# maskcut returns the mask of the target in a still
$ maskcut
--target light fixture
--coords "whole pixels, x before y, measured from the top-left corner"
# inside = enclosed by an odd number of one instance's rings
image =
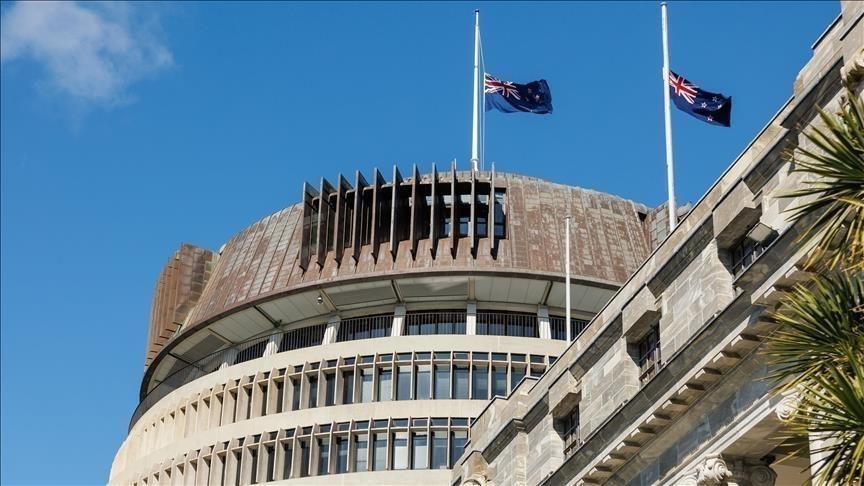
[[[759,243],[763,243],[771,237],[775,232],[773,228],[758,221],[746,234],[746,238]]]
[[[322,305],[324,302],[323,296],[320,294],[319,294],[316,299],[316,301],[318,305]]]

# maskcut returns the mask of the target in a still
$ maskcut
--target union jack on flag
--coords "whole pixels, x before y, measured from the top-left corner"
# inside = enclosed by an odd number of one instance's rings
[[[485,80],[485,93],[499,93],[506,98],[513,96],[517,101],[521,99],[517,88],[513,82],[503,81],[487,73],[484,74]]]
[[[701,120],[711,124],[729,127],[731,123],[732,98],[718,93],[711,93],[700,88],[683,77],[669,70],[668,83],[669,94],[677,108]]]

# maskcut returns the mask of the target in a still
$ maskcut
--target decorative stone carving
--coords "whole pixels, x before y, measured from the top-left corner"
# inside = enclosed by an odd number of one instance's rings
[[[462,482],[460,486],[494,486],[493,482],[488,480],[485,475],[481,474],[475,474],[470,477]]]
[[[778,418],[784,421],[789,420],[797,410],[800,402],[800,394],[794,391],[786,395],[777,405],[774,411]]]
[[[776,472],[772,470],[769,466],[762,464],[748,467],[747,470],[747,477],[751,486],[774,486],[777,476]]]
[[[845,85],[851,89],[854,89],[864,76],[864,47],[857,52],[855,56],[842,66],[841,71],[841,77]]]
[[[724,485],[726,480],[731,474],[725,461],[720,455],[712,455],[705,458],[696,466],[694,470],[679,480],[678,485],[683,486],[719,486]]]

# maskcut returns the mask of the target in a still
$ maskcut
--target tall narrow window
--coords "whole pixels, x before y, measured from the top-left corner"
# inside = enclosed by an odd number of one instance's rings
[[[393,470],[399,470],[408,469],[408,432],[397,432],[393,434]]]
[[[292,410],[299,410],[301,401],[301,391],[300,380],[294,379],[291,380],[292,386]]]
[[[361,370],[361,384],[360,403],[366,403],[371,402],[373,397],[373,381],[374,377],[372,368],[365,368]]]
[[[377,396],[378,401],[386,401],[392,399],[392,375],[393,373],[392,368],[379,368],[378,398]]]
[[[333,373],[328,373],[324,375],[325,383],[325,406],[330,406],[334,405],[335,401],[335,379],[336,375]]]
[[[453,371],[453,393],[452,397],[455,399],[469,399],[469,369],[467,365],[462,366],[454,366]]]
[[[300,462],[299,466],[300,470],[300,477],[309,477],[310,457],[310,444],[308,440],[304,440],[300,442]]]
[[[450,369],[449,365],[435,365],[435,382],[434,386],[435,388],[434,399],[444,399],[449,398],[450,390]]]
[[[418,365],[417,369],[415,385],[415,398],[419,400],[429,399],[431,395],[431,365]]]
[[[493,393],[497,396],[507,396],[507,369],[505,365],[497,365],[493,367],[492,379],[493,383]]]
[[[526,368],[519,366],[513,366],[511,370],[511,390],[515,388],[525,375],[526,373]]]
[[[434,431],[432,434],[432,456],[431,469],[448,469],[449,467],[447,457],[448,439],[448,435],[446,431]]]
[[[579,408],[577,404],[562,420],[562,436],[564,440],[564,448],[565,452],[573,445],[578,443],[580,439],[579,430],[580,423],[579,414]]]
[[[284,390],[284,382],[280,381],[275,383],[276,387],[276,408],[275,413],[280,413],[283,411],[283,407],[284,397],[283,398]]]
[[[343,404],[353,404],[354,384],[354,371],[345,371],[343,374],[342,403]]]
[[[315,376],[310,376],[308,380],[309,386],[308,404],[308,408],[313,408],[317,407],[318,389],[318,379],[317,375]]]
[[[452,468],[456,461],[462,454],[468,439],[468,435],[467,431],[451,431],[451,445],[450,443],[451,452],[450,467]]]
[[[265,449],[267,454],[266,469],[266,481],[269,482],[275,481],[275,446],[267,446]]]
[[[412,469],[428,469],[428,435],[425,433],[414,433],[412,437]]]
[[[329,440],[324,438],[317,440],[318,452],[318,462],[317,475],[324,475],[328,474],[329,470]]]
[[[363,472],[367,471],[368,459],[368,435],[364,434],[359,434],[354,437],[355,447],[353,470],[355,472]]]
[[[373,439],[373,470],[377,471],[386,470],[387,464],[387,433],[375,433]]]
[[[336,440],[337,457],[336,455],[336,473],[344,473],[348,472],[348,455],[349,443],[347,437],[338,437]]]
[[[659,370],[661,365],[659,324],[655,324],[643,338],[638,343],[638,359],[637,363],[640,370],[640,380],[643,384],[651,379]]]
[[[397,385],[397,393],[396,400],[411,400],[411,373],[412,367],[406,365],[404,366],[398,366]]]
[[[488,367],[485,365],[473,365],[472,390],[472,399],[478,399],[485,400],[489,398],[488,394],[489,390]]]
[[[251,478],[250,483],[255,485],[258,481],[258,451],[257,447],[250,448],[251,466]]]
[[[293,451],[290,441],[285,441],[282,445],[284,459],[282,471],[282,479],[289,479],[291,475],[293,459]]]

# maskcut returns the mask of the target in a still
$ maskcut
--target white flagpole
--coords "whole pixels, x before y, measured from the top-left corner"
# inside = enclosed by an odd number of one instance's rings
[[[566,234],[565,239],[565,324],[566,340],[569,344],[572,338],[571,333],[571,299],[570,276],[570,223],[571,217],[566,215],[565,220],[565,230]]]
[[[479,9],[475,9],[474,50],[473,81],[473,101],[472,124],[472,137],[471,170],[478,171],[479,153],[478,147],[479,141],[479,66],[480,44],[479,15]]]
[[[662,31],[663,63],[662,78],[663,76],[663,88],[665,119],[666,164],[667,168],[669,227],[671,233],[677,224],[675,194],[674,189],[674,179],[671,124],[669,85],[669,57],[668,46],[666,2],[661,2]]]

